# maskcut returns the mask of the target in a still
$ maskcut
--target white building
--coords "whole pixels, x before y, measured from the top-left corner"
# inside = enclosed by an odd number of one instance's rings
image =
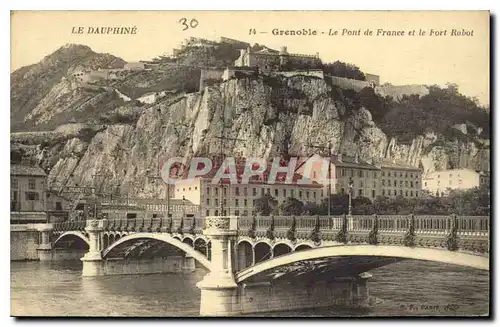
[[[426,174],[422,180],[423,184],[422,189],[428,191],[435,196],[444,196],[448,194],[449,190],[461,189],[462,190],[469,189],[480,186],[481,182],[481,173],[468,169],[453,169],[449,170],[435,171]]]
[[[180,199],[184,197],[195,205],[199,205],[201,214],[206,216],[213,215],[217,216],[222,209],[224,215],[248,215],[255,214],[255,200],[267,194],[270,195],[277,200],[279,204],[283,203],[287,198],[294,198],[300,201],[304,204],[310,202],[319,204],[324,195],[322,191],[322,185],[314,182],[297,184],[297,181],[303,177],[296,173],[293,177],[293,181],[290,185],[279,181],[284,181],[285,174],[278,173],[277,177],[278,181],[274,184],[270,184],[267,180],[268,172],[264,172],[262,178],[255,176],[250,179],[248,184],[231,184],[223,179],[222,184],[212,184],[213,177],[216,173],[217,167],[210,172],[204,175],[191,180],[183,179],[178,180],[175,184],[174,195],[176,199]],[[243,171],[243,167],[237,167],[238,182],[241,178]]]

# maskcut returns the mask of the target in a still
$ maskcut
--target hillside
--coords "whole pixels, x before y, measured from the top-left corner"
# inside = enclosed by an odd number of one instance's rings
[[[30,158],[50,171],[49,184],[87,186],[100,184],[103,191],[142,196],[162,196],[162,190],[147,182],[147,172],[156,171],[165,158],[177,156],[189,158],[195,155],[209,155],[218,152],[222,125],[220,117],[225,116],[228,136],[240,140],[227,142],[224,146],[225,153],[268,158],[281,153],[283,143],[288,145],[290,153],[298,155],[309,155],[313,150],[307,145],[333,143],[334,151],[351,155],[358,154],[363,160],[382,158],[399,161],[430,171],[448,168],[464,167],[474,169],[485,169],[489,162],[489,134],[485,127],[489,122],[489,116],[479,115],[479,109],[455,90],[432,89],[429,94],[396,100],[375,94],[372,89],[364,89],[359,92],[338,87],[321,78],[301,76],[290,77],[248,76],[243,75],[206,88],[199,92],[181,90],[189,81],[182,72],[167,75],[169,64],[158,70],[130,74],[115,82],[87,90],[81,87],[72,88],[69,81],[60,80],[51,87],[25,115],[31,117],[41,126],[60,126],[71,117],[81,124],[62,125],[54,132],[35,132],[13,133],[11,137],[11,159]],[[136,90],[135,96],[159,86],[171,88],[176,92],[151,104],[139,104],[135,101],[123,102],[113,88]],[[483,128],[481,133],[462,133],[451,126],[461,122]],[[39,77],[53,72],[54,63],[45,72],[38,63]],[[94,174],[109,174],[106,180],[93,181]],[[19,76],[26,68],[14,72],[12,79],[21,84]],[[28,94],[17,85],[12,84],[18,94]],[[14,112],[21,110],[17,107],[10,109]]]
[[[88,92],[88,90],[74,90],[65,77],[77,69],[119,68],[126,64],[122,59],[109,54],[101,54],[93,52],[88,46],[71,44],[64,46],[47,56],[38,63],[18,69],[11,74],[11,131],[34,129],[37,124],[33,122],[38,114],[45,115],[44,111],[50,107],[55,107],[57,112],[62,112],[72,107],[76,107],[74,111],[82,111],[80,106],[88,102],[93,98],[102,97],[93,101],[92,105],[98,105],[109,100],[103,92]],[[53,119],[51,115],[48,119]],[[54,127],[53,123],[50,127]]]

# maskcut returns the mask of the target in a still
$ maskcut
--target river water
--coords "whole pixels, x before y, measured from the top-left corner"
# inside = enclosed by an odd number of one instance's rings
[[[11,315],[16,316],[120,316],[139,317],[198,316],[200,299],[200,291],[195,285],[206,273],[202,268],[191,274],[173,274],[108,276],[89,278],[81,278],[82,263],[78,261],[54,262],[33,262],[11,262]],[[475,269],[424,261],[406,260],[370,271],[373,277],[370,281],[370,294],[376,298],[378,303],[369,309],[357,310],[342,308],[325,308],[311,310],[262,314],[257,316],[380,316],[445,315],[474,316],[487,314],[489,303],[489,272]]]

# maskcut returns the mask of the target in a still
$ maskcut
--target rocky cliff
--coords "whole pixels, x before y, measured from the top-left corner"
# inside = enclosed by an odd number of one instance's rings
[[[220,135],[224,124],[221,117],[225,117],[226,135],[237,140],[227,140],[222,150],[227,154],[239,153],[244,156],[261,156],[267,158],[279,154],[279,145],[289,142],[289,153],[305,156],[315,151],[307,145],[333,143],[334,151],[352,155],[357,153],[367,161],[380,158],[394,159],[429,170],[458,166],[481,170],[483,163],[489,161],[489,151],[487,147],[478,148],[475,143],[452,143],[433,146],[437,137],[431,134],[416,137],[410,144],[399,144],[395,138],[389,138],[373,123],[369,109],[363,108],[349,108],[344,99],[329,96],[329,86],[321,79],[301,77],[284,79],[284,84],[276,88],[263,78],[251,78],[233,79],[214,87],[208,87],[200,92],[185,95],[173,101],[163,101],[144,110],[135,124],[113,124],[100,126],[81,136],[82,126],[51,136],[51,142],[32,141],[40,133],[25,133],[13,134],[11,142],[25,144],[23,151],[38,159],[45,168],[50,168],[49,183],[56,185],[96,186],[107,192],[117,191],[144,196],[162,196],[163,188],[157,188],[148,175],[157,175],[159,165],[167,158],[177,156],[189,158],[195,155],[207,155],[220,151],[220,140],[216,137]],[[282,99],[276,93],[295,90]]]
[[[206,156],[220,152],[220,137],[223,128],[227,138],[221,150],[227,155],[257,156],[267,158],[278,155],[285,145],[290,154],[308,155],[318,151],[309,145],[325,145],[330,141],[336,153],[357,154],[366,161],[381,159],[395,160],[428,170],[462,167],[481,170],[489,167],[489,141],[477,137],[466,140],[443,140],[433,133],[418,136],[409,142],[399,143],[396,137],[388,137],[372,119],[371,108],[359,107],[340,89],[319,78],[302,76],[288,77],[242,76],[205,88],[198,92],[167,97],[147,106],[141,106],[133,101],[125,103],[113,90],[103,89],[91,95],[61,76],[52,82],[52,87],[35,96],[32,104],[22,111],[23,117],[35,117],[37,121],[53,122],[62,111],[73,115],[89,113],[77,108],[87,108],[90,101],[95,118],[117,111],[126,116],[127,112],[133,112],[134,116],[127,116],[124,123],[110,118],[104,123],[94,120],[84,123],[62,125],[50,132],[20,132],[11,134],[11,155],[13,159],[30,158],[49,172],[49,186],[94,186],[103,191],[142,196],[165,196],[163,187],[156,187],[157,180],[149,177],[157,176],[162,162],[174,156],[189,158],[195,155]],[[12,113],[19,116],[18,102],[13,101]],[[24,82],[18,81],[22,72],[17,71],[12,78],[22,86]],[[22,93],[15,85],[14,98]]]

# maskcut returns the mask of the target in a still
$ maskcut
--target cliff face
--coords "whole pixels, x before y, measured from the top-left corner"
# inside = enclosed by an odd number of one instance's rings
[[[382,158],[398,160],[428,170],[461,167],[481,170],[489,160],[489,141],[436,143],[437,136],[432,134],[419,136],[406,144],[399,144],[396,139],[387,137],[374,123],[368,108],[354,109],[341,95],[332,96],[331,88],[324,80],[299,76],[282,80],[277,84],[264,78],[250,78],[232,79],[219,85],[167,101],[163,101],[144,109],[135,124],[114,124],[99,126],[82,134],[82,130],[52,135],[50,141],[43,144],[35,140],[37,133],[12,134],[11,142],[18,145],[26,155],[35,158],[46,168],[50,168],[49,183],[55,185],[95,186],[103,191],[142,196],[164,196],[164,186],[158,187],[148,175],[158,175],[161,163],[169,158],[177,156],[187,158],[218,153],[221,149],[219,137],[225,125],[226,140],[222,150],[229,155],[255,156],[267,158],[278,155],[283,145],[287,146],[290,153],[296,155],[308,155],[318,151],[309,145],[325,145],[331,141],[335,152],[342,152],[349,155],[359,154],[361,158],[368,161]]]

